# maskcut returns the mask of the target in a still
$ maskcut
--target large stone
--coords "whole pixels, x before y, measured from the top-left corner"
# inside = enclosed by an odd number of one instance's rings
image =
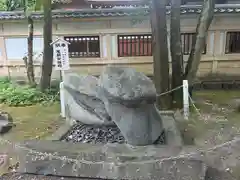
[[[64,85],[65,85],[75,90],[87,95],[92,96],[96,96],[96,94],[98,86],[98,78],[95,77],[90,75],[79,75],[76,73],[66,73],[64,79]]]
[[[115,103],[111,103],[106,101],[105,103],[107,111],[112,118],[112,119],[119,128],[126,140],[128,144],[135,145],[149,145],[154,143],[159,139],[162,134],[163,130],[162,121],[160,115],[153,104],[150,104],[142,105],[136,108],[127,108],[127,107],[120,104]]]
[[[111,118],[110,117],[106,111],[104,103],[98,98],[96,96],[98,86],[97,83],[97,78],[90,76],[84,75],[80,76],[76,74],[70,73],[72,74],[66,74],[64,82],[64,86],[65,104],[67,113],[67,118],[69,118],[74,121],[78,121],[85,124],[112,124]]]
[[[13,119],[10,114],[6,112],[1,112],[0,110],[0,135],[1,135],[5,134],[11,130],[13,126],[15,126],[13,123]]]
[[[121,131],[127,142],[132,145],[146,145],[153,144],[161,135],[163,131],[162,121],[161,117],[154,104],[156,97],[156,91],[153,83],[148,77],[143,74],[136,71],[130,68],[107,66],[103,71],[99,79],[99,86],[98,97],[104,102],[106,110],[112,119]]]
[[[120,103],[124,103],[124,105],[129,106],[134,105],[140,103],[144,103],[145,101],[152,102],[150,103],[155,102],[156,98],[156,90],[154,85],[151,79],[146,76],[142,73],[138,72],[131,68],[125,67],[112,66],[108,66],[106,67],[105,67],[99,78],[99,85],[101,88],[105,97],[110,101]]]

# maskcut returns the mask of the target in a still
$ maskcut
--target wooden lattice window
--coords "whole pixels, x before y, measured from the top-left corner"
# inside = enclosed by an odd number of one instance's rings
[[[99,36],[68,36],[63,38],[70,43],[69,46],[69,56],[73,58],[77,58],[92,57],[100,57],[100,47]]]
[[[196,33],[182,33],[181,35],[182,51],[183,55],[189,55],[191,51],[192,45],[194,41],[194,40],[196,37]],[[206,54],[206,46],[207,48],[206,44],[203,52],[203,54]]]
[[[152,36],[148,34],[143,34],[145,35],[118,35],[118,56],[120,57],[139,56],[152,56]]]
[[[152,56],[152,35],[150,34],[146,34],[144,35],[119,35],[118,38],[118,56],[120,57],[139,56]],[[192,44],[194,40],[195,37],[196,39],[195,33],[182,33],[181,36],[182,49],[183,55],[189,55],[191,51]],[[203,53],[204,54],[206,54],[206,44]]]
[[[226,43],[225,52],[226,54],[233,53],[240,53],[240,32],[227,32],[226,39]]]

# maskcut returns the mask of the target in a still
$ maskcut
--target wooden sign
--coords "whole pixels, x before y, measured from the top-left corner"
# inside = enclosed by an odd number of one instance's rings
[[[59,70],[61,71],[68,70],[70,69],[69,60],[69,55],[68,46],[70,43],[62,39],[58,39],[51,43],[51,44],[53,47],[53,56],[54,58],[55,70]]]

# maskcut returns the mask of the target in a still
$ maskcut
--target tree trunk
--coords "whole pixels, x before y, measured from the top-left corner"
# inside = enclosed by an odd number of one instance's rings
[[[28,17],[28,34],[29,32],[28,37],[28,56],[26,65],[27,71],[27,76],[29,81],[29,85],[34,86],[36,85],[35,80],[34,70],[33,59],[33,28],[34,30],[33,21],[32,19],[29,15]]]
[[[171,14],[170,33],[170,47],[171,51],[172,69],[172,84],[171,88],[173,89],[178,87],[182,85],[183,75],[183,60],[181,44],[180,20],[180,12],[181,0],[171,0]],[[181,88],[172,92],[172,103],[173,108],[182,108],[183,106],[183,97],[182,88]]]
[[[43,37],[44,35],[44,49],[43,56],[42,71],[40,85],[41,90],[43,91],[46,89],[50,87],[52,70],[53,60],[53,52],[51,44],[52,40],[52,21],[51,4],[51,0],[43,0],[44,18]]]
[[[164,1],[156,0],[152,0],[151,24],[152,28],[153,48],[153,52],[154,72],[154,79],[157,92],[159,94],[169,91],[169,71],[168,50],[167,36],[166,15],[166,2],[163,0]],[[157,105],[158,109],[169,109],[171,104],[169,103],[171,102],[169,94],[168,93],[157,97]]]
[[[208,32],[209,27],[212,21],[214,14],[215,1],[213,0],[204,0],[204,2],[201,14],[199,18],[196,30],[196,38],[194,38],[190,55],[188,59],[188,63],[185,69],[185,80],[186,78],[189,82],[190,89],[193,84],[194,79],[196,76],[197,72],[200,62],[202,55],[202,51],[203,53],[206,44],[206,40]]]

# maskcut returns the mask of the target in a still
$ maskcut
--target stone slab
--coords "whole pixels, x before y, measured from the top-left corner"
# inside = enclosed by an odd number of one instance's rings
[[[211,167],[209,167],[206,172],[205,179],[206,180],[238,180],[237,178],[233,177],[233,176],[230,172],[222,171],[216,169]]]
[[[165,140],[167,145],[170,146],[182,146],[183,144],[183,143],[180,131],[178,130],[175,119],[173,114],[166,114],[161,116],[163,121],[163,126],[165,134]]]
[[[107,179],[103,179],[95,178],[94,179],[86,178],[68,177],[60,176],[49,176],[39,175],[24,173],[10,173],[6,174],[2,176],[0,176],[0,180],[107,180]],[[108,179],[108,180],[112,180],[110,179]]]
[[[76,144],[54,141],[28,141],[20,143],[17,149],[20,161],[19,173],[30,173],[42,175],[53,175],[75,177],[89,177],[111,179],[157,179],[172,180],[177,178],[182,180],[187,178],[193,180],[235,180],[239,179],[240,175],[239,171],[240,167],[240,137],[210,149],[198,149],[195,147],[186,147],[152,146],[134,147],[124,144],[107,144],[102,146],[86,144]],[[35,151],[40,152],[37,155]]]
[[[187,176],[191,180],[200,180],[205,177],[206,165],[204,162],[193,157],[190,158],[178,156],[182,151],[181,147],[170,148],[165,146],[132,147],[127,145],[109,144],[103,146],[86,144],[76,144],[53,141],[28,141],[20,144],[22,148],[18,148],[20,163],[19,172],[24,173],[30,173],[44,175],[53,175],[75,177],[86,177],[114,179],[134,179],[145,180],[160,179],[175,180],[176,176],[180,180],[185,180]],[[40,151],[41,153],[36,155],[35,151]],[[32,149],[31,152],[27,150]]]
[[[235,171],[239,171],[240,169],[240,137],[237,137],[231,141],[216,146],[210,149],[202,151],[199,152],[200,156],[199,156],[201,160],[205,162],[211,167],[216,169],[220,171],[227,171],[232,173],[233,174],[235,173],[239,175],[239,179],[240,177],[240,173]],[[196,157],[194,154],[190,157]]]
[[[50,136],[47,137],[46,140],[57,141],[61,140],[61,138],[65,136],[71,128],[73,124],[69,122],[66,121],[65,124],[64,124],[58,128],[56,132],[55,132]]]

